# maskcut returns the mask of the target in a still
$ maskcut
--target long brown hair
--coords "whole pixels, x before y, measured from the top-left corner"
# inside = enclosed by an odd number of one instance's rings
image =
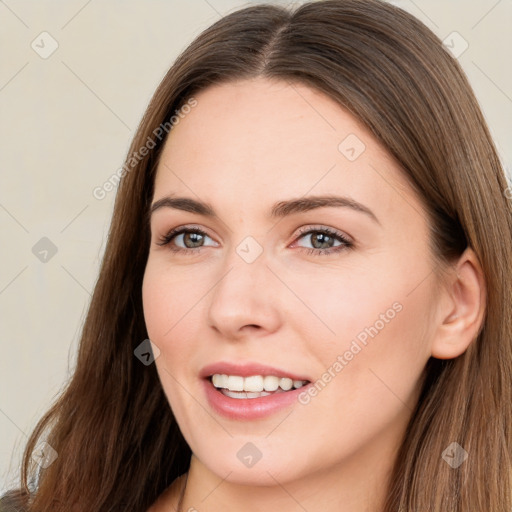
[[[21,470],[21,489],[9,494],[9,500],[23,510],[36,512],[117,511],[145,512],[167,486],[188,469],[191,452],[178,427],[161,386],[154,365],[144,366],[134,355],[134,349],[147,337],[140,291],[151,238],[147,215],[152,198],[155,172],[165,137],[156,138],[154,132],[196,93],[209,85],[258,76],[306,84],[328,95],[364,123],[403,168],[410,183],[422,197],[428,211],[433,253],[440,262],[449,263],[469,245],[479,258],[486,281],[486,314],[478,336],[463,355],[451,360],[429,359],[423,388],[397,458],[384,511],[503,512],[512,510],[511,484],[512,330],[512,211],[506,195],[507,181],[483,115],[461,67],[430,30],[408,13],[378,0],[326,0],[304,4],[293,9],[269,5],[250,6],[225,16],[199,35],[175,62],[155,92],[129,150],[127,161],[152,139],[156,145],[142,158],[126,167],[117,194],[107,246],[82,333],[75,372],[57,402],[40,421],[28,441]],[[59,456],[46,470],[36,467],[30,456],[43,437]],[[465,463],[455,470],[442,459],[442,452],[455,441],[470,454]]]

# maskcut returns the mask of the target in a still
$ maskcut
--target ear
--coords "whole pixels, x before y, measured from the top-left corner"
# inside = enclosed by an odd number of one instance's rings
[[[441,286],[442,290],[439,296],[437,315],[437,325],[431,347],[432,356],[439,359],[450,359],[461,355],[478,336],[484,318],[486,303],[486,289],[483,271],[476,255],[471,248],[467,248],[452,269],[450,269],[448,280]]]

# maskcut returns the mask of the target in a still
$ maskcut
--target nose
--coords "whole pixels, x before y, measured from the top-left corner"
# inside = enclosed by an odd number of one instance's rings
[[[268,267],[269,263],[264,252],[258,256],[255,261],[249,263],[233,251],[217,283],[213,288],[208,309],[208,323],[223,339],[236,340],[248,335],[253,336],[262,336],[277,330],[281,322],[279,302],[281,295],[279,287],[279,281]]]

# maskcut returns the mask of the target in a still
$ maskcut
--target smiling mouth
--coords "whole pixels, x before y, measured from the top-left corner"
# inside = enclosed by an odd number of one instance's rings
[[[208,379],[217,390],[225,396],[237,399],[251,399],[263,397],[297,390],[311,382],[306,380],[295,380],[285,377],[256,375],[245,377],[233,375],[219,374],[213,374]]]

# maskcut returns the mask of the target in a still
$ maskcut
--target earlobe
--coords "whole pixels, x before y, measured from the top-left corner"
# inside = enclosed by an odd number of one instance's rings
[[[485,280],[481,266],[476,255],[472,249],[467,248],[458,260],[446,285],[444,285],[439,299],[438,322],[432,343],[432,356],[439,359],[452,359],[464,353],[470,345],[477,337],[480,331],[485,314],[486,296]]]

